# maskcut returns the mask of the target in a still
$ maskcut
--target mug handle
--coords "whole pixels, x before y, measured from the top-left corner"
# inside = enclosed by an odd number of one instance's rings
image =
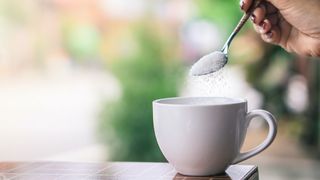
[[[272,143],[276,136],[277,132],[277,125],[276,120],[272,114],[266,111],[262,110],[253,110],[246,115],[245,126],[244,128],[247,128],[252,119],[256,117],[261,117],[268,122],[269,130],[267,138],[259,145],[251,150],[247,152],[242,153],[240,152],[233,162],[233,164],[235,164],[245,160],[251,157],[256,155],[264,150]]]

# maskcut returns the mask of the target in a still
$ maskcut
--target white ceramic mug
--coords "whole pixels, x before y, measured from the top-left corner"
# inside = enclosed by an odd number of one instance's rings
[[[173,165],[178,172],[185,175],[198,176],[214,175],[222,173],[226,170],[228,166],[245,160],[261,152],[269,146],[275,138],[277,130],[277,126],[275,118],[269,112],[262,110],[254,110],[247,113],[247,101],[242,99],[215,97],[180,97],[176,98],[170,98],[155,100],[153,103],[153,121],[156,138],[162,152],[170,164]],[[247,128],[252,118],[259,116],[266,120],[269,126],[269,132],[267,138],[258,146],[247,152],[241,153],[240,150],[246,135]]]

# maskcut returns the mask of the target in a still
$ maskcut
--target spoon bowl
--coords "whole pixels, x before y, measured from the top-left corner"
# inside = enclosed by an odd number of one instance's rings
[[[225,54],[221,51],[215,51],[211,53],[202,57],[199,61],[192,66],[190,71],[193,76],[200,76],[210,74],[210,73],[218,71],[220,69],[227,63],[228,59],[227,55]]]

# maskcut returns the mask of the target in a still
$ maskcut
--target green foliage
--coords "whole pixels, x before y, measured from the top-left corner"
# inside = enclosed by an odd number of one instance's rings
[[[194,2],[196,3],[199,9],[200,18],[203,18],[208,19],[216,23],[221,27],[230,31],[233,29],[238,22],[242,15],[242,14],[239,7],[239,0],[227,0],[223,1],[219,0],[195,0]]]
[[[89,25],[82,24],[68,23],[64,29],[64,45],[68,51],[71,55],[73,57],[77,60],[86,60],[90,59],[90,60],[98,58],[99,50],[99,48],[101,44],[101,36],[98,30],[95,26],[88,24]]]
[[[111,160],[122,161],[120,160],[131,161],[162,161],[165,159],[159,149],[154,135],[152,119],[152,101],[159,98],[176,96],[178,91],[178,85],[181,69],[176,61],[168,61],[166,54],[171,51],[170,45],[165,43],[154,33],[149,28],[143,27],[138,29],[135,35],[139,46],[139,51],[135,56],[118,60],[113,68],[113,71],[120,82],[122,87],[122,96],[120,100],[111,104],[107,104],[105,110],[102,115],[102,127],[103,137],[106,138],[107,145],[110,149]]]

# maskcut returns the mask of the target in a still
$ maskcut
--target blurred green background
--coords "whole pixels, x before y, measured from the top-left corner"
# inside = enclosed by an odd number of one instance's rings
[[[25,160],[44,158],[63,160],[165,161],[155,140],[152,122],[152,101],[159,98],[178,96],[226,96],[247,98],[249,102],[249,109],[261,108],[270,111],[277,117],[279,124],[279,134],[274,144],[262,154],[246,162],[259,165],[261,177],[272,179],[320,179],[318,158],[320,154],[320,125],[319,108],[320,78],[319,59],[302,57],[290,54],[278,47],[264,43],[253,30],[251,23],[247,24],[231,45],[229,65],[216,75],[201,79],[188,77],[188,70],[195,61],[207,53],[221,48],[224,42],[242,15],[237,0],[222,1],[214,0],[62,0],[1,0],[0,5],[0,88],[0,98],[4,99],[0,105],[2,122],[0,140],[9,146],[1,151],[0,160]],[[244,150],[257,145],[266,136],[267,126],[256,119],[250,127]],[[47,146],[41,152],[28,149],[22,154],[18,149],[29,147],[19,143],[22,139],[36,146]],[[17,149],[14,153],[9,149]]]

